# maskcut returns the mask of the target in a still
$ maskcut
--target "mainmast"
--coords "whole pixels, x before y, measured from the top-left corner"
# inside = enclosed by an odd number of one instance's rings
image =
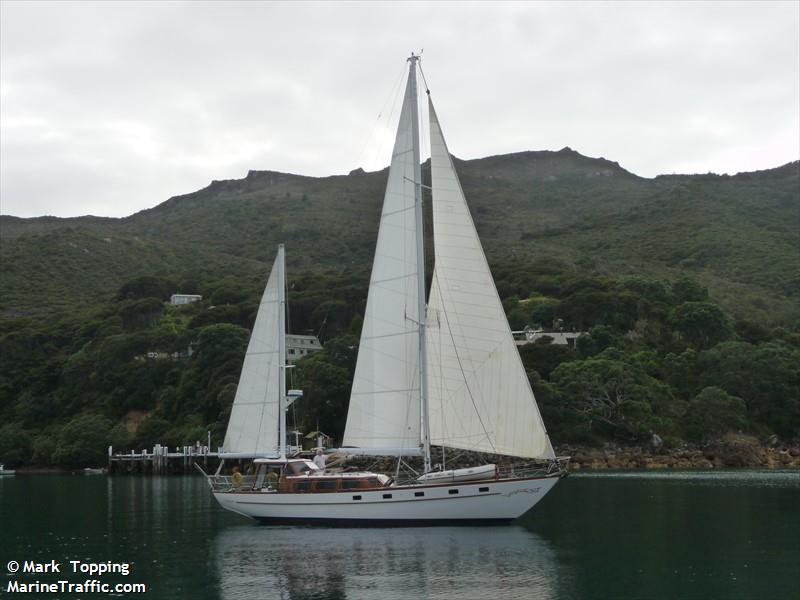
[[[286,459],[286,439],[287,435],[286,428],[286,364],[286,281],[285,252],[284,245],[278,245],[277,267],[277,283],[279,292],[279,321],[278,325],[279,335],[279,353],[278,357],[279,363],[279,394],[278,398],[279,426],[279,435],[278,439],[280,459]]]
[[[408,58],[409,66],[409,80],[411,88],[411,111],[415,200],[416,237],[417,251],[419,353],[420,385],[421,433],[424,455],[424,472],[428,473],[431,469],[430,432],[429,433],[426,337],[425,331],[426,323],[425,262],[421,170],[421,159],[416,70],[419,57],[413,54]]]

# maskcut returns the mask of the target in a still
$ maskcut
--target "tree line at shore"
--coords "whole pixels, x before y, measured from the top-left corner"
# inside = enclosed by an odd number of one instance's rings
[[[800,334],[796,327],[775,327],[733,317],[710,298],[707,289],[691,278],[662,281],[637,277],[614,278],[582,272],[565,262],[516,258],[494,266],[493,272],[512,330],[528,326],[584,332],[574,347],[552,344],[547,337],[519,349],[553,443],[642,445],[657,435],[666,448],[709,442],[733,430],[784,442],[800,439]],[[212,438],[212,446],[221,445],[263,282],[245,276],[177,281],[147,276],[126,282],[112,300],[46,319],[20,318],[0,323],[0,353],[4,358],[0,391],[0,463],[76,467],[103,464],[108,444],[120,449],[149,448],[156,442],[175,447]],[[325,349],[299,360],[290,385],[304,389],[305,397],[293,406],[292,419],[305,431],[320,429],[341,441],[366,297],[368,271],[362,268],[290,274],[289,313],[293,332],[319,334]],[[174,307],[166,302],[175,291],[203,294],[203,302]]]

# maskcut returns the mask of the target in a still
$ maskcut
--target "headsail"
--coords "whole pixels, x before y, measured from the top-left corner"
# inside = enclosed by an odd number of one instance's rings
[[[285,323],[282,312],[284,308],[282,300],[283,293],[284,248],[281,244],[260,303],[246,353],[223,445],[224,454],[244,457],[277,456],[279,452],[279,411],[281,396],[285,393],[281,371],[284,361],[282,353],[284,347]]]
[[[418,314],[418,259],[415,208],[415,157],[413,134],[416,97],[416,88],[410,76],[407,85],[389,172],[355,371],[343,444],[366,449],[385,449],[387,454],[410,453],[411,449],[418,450],[420,442],[420,391]]]
[[[554,454],[517,349],[432,104],[429,99],[435,264],[427,314],[427,343],[431,442],[435,444],[458,448],[530,458],[552,458]]]

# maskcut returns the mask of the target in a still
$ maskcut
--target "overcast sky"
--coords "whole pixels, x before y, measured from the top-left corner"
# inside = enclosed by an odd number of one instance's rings
[[[451,152],[464,159],[525,150],[557,150],[567,145],[585,155],[618,161],[626,169],[646,178],[665,173],[733,173],[775,167],[800,157],[800,2],[656,3],[332,3],[2,2],[0,9],[0,213],[21,216],[126,215],[206,186],[212,179],[242,178],[250,170],[275,170],[317,176],[346,173],[359,166],[371,171],[387,165],[398,108],[395,104],[409,51],[424,49],[423,66]]]

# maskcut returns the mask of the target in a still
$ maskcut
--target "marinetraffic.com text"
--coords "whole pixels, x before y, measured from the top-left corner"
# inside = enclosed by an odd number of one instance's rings
[[[85,594],[96,593],[107,594],[144,593],[148,590],[145,583],[111,582],[104,580],[109,577],[129,577],[132,572],[131,564],[124,562],[88,562],[77,560],[70,560],[62,562],[51,560],[47,562],[9,560],[6,566],[10,577],[3,591],[7,593],[48,594],[80,593]]]

